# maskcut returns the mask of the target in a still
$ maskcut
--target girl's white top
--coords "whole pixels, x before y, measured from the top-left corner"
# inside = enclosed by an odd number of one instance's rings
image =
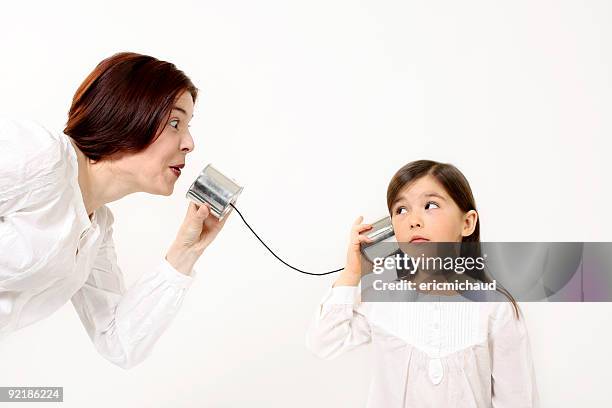
[[[330,359],[361,345],[371,343],[374,354],[374,370],[366,406],[370,408],[418,408],[423,407],[492,408],[528,408],[540,406],[529,342],[523,314],[517,321],[512,303],[500,294],[493,302],[480,302],[470,301],[460,295],[454,297],[425,295],[413,292],[402,302],[360,302],[360,288],[351,286],[338,286],[330,289],[317,310],[307,334],[307,347],[320,358]]]
[[[90,220],[85,208],[78,181],[78,169],[76,152],[66,134],[50,132],[34,122],[0,119],[0,336],[33,323],[50,315],[71,300],[88,334],[96,348],[105,358],[122,367],[128,368],[142,361],[150,352],[154,344],[174,318],[193,279],[177,271],[163,257],[155,268],[145,271],[135,285],[126,290],[122,270],[118,267],[113,240],[113,215],[107,205],[97,209]]]

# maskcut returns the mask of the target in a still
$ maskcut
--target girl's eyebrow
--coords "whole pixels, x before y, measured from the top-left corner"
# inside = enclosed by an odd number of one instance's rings
[[[393,207],[394,206],[403,199],[405,198],[403,196],[399,196],[392,202],[391,207]]]
[[[423,197],[436,197],[446,202],[446,198],[435,192],[427,192],[420,195]],[[395,205],[399,202],[406,199],[405,196],[401,195],[396,198],[391,205],[392,208]]]
[[[426,197],[436,197],[441,199],[442,200],[446,201],[446,199],[444,197],[437,193],[433,192],[429,192],[429,193],[422,194]]]

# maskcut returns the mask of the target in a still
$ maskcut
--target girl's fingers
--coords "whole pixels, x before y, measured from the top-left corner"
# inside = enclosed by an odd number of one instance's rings
[[[374,242],[373,240],[365,235],[360,234],[356,234],[352,237],[351,242],[356,245],[357,245],[361,243],[369,243]]]
[[[373,240],[364,235],[359,235],[358,234],[357,239],[360,244],[363,243],[369,243],[373,242]]]
[[[359,216],[354,222],[351,231],[351,236],[350,241],[352,245],[357,246],[363,243],[369,243],[374,242],[365,235],[360,234],[363,232],[371,229],[373,224],[362,224],[363,220],[363,216]]]
[[[374,241],[366,236],[362,235],[359,236],[360,242],[370,243],[374,242]]]
[[[361,226],[357,229],[354,229],[351,233],[352,240],[353,239],[357,239],[357,237],[364,236],[363,233],[368,230],[371,229],[371,226]]]
[[[372,227],[372,225],[370,224],[359,224],[361,225],[357,225],[355,229],[356,231],[360,232],[371,229]]]

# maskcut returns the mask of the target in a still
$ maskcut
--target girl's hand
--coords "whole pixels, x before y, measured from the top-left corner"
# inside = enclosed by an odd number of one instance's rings
[[[229,214],[221,222],[214,216],[210,212],[210,207],[206,204],[199,206],[190,201],[188,206],[187,213],[174,241],[166,257],[169,263],[182,273],[189,274],[195,263],[209,244],[212,242],[226,222]]]
[[[361,243],[370,243],[373,241],[362,233],[371,229],[373,225],[369,224],[362,224],[363,218],[361,215],[354,222],[351,229],[347,254],[347,259],[345,267],[337,281],[335,282],[334,286],[357,286],[361,278]]]

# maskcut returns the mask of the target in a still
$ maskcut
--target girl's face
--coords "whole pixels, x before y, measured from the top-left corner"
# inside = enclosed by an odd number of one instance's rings
[[[134,185],[133,190],[161,195],[170,195],[173,191],[174,186],[180,175],[180,170],[185,164],[186,155],[194,149],[194,142],[189,130],[188,124],[193,115],[194,105],[193,99],[190,93],[185,91],[176,99],[168,120],[163,126],[161,133],[156,140],[143,151],[125,156],[113,162],[113,167]]]
[[[442,185],[432,175],[427,175],[416,180],[403,187],[400,191],[391,207],[392,222],[397,241],[401,243],[430,241],[435,242],[461,242],[463,238],[472,234],[475,228],[478,215],[474,209],[464,213],[446,192]]]

